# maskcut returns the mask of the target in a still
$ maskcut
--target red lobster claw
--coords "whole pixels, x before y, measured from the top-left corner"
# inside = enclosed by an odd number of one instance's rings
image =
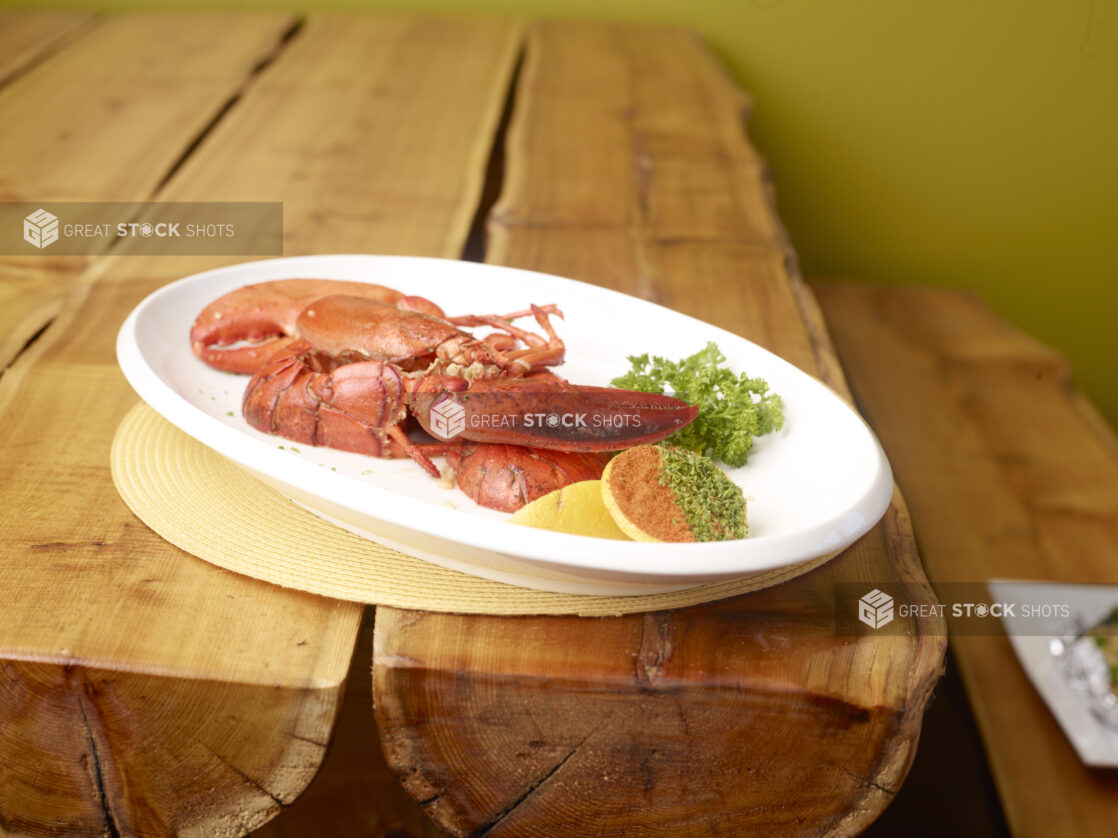
[[[421,297],[406,296],[400,292],[383,286],[358,282],[316,279],[288,279],[264,282],[241,287],[215,300],[199,313],[191,329],[190,340],[194,354],[214,368],[238,373],[253,374],[281,350],[292,344],[300,334],[297,323],[300,314],[319,299],[332,295],[346,295],[391,306],[400,311],[418,311],[437,318],[446,316],[437,305]]]
[[[477,379],[471,384],[455,376],[433,376],[422,379],[408,397],[410,410],[426,431],[441,440],[459,438],[480,442],[511,444],[572,452],[611,451],[659,441],[694,420],[698,408],[668,396],[602,387],[582,386],[547,378]]]

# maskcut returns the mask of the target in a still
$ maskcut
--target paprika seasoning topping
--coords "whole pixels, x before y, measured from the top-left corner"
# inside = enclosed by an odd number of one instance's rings
[[[686,450],[667,446],[639,446],[623,452],[610,461],[603,476],[603,499],[621,529],[632,538],[643,541],[686,542],[738,539],[746,537],[746,504],[741,488],[707,458]]]

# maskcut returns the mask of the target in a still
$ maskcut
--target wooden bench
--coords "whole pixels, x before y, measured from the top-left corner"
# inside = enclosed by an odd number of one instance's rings
[[[1118,447],[1113,430],[1071,382],[1071,369],[1062,356],[1005,322],[973,295],[953,291],[822,282],[813,284],[859,407],[882,441],[911,510],[921,556],[931,584],[986,581],[994,578],[1118,584]],[[1118,827],[1118,772],[1084,767],[1019,665],[1005,636],[952,636],[950,646],[968,694],[1010,828],[1016,836],[1114,836]]]

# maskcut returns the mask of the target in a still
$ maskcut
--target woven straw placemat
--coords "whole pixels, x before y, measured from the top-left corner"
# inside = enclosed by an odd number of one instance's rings
[[[570,614],[604,616],[684,607],[769,587],[802,574],[828,560],[831,556],[743,579],[712,583],[675,592],[636,596],[594,596],[543,592],[492,581],[444,568],[382,546],[347,531],[304,510],[222,456],[186,435],[141,401],[125,416],[114,437],[111,456],[112,477],[123,500],[140,519],[169,542],[216,566],[283,586],[339,599],[429,611],[488,614]]]

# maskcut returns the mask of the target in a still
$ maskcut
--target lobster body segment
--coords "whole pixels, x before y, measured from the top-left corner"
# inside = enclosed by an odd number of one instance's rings
[[[256,429],[310,445],[322,445],[377,457],[410,456],[433,476],[440,476],[439,471],[419,447],[410,442],[399,426],[406,416],[405,379],[398,368],[381,360],[339,365],[305,341],[299,340],[284,348],[253,376],[245,390],[242,411],[247,422]]]
[[[319,299],[305,309],[296,320],[296,331],[321,351],[334,357],[385,360],[411,368],[420,368],[430,365],[440,353],[456,352],[466,345],[476,346],[480,357],[492,361],[491,353],[484,351],[485,345],[451,324],[448,320],[419,311],[399,309],[394,305],[374,299],[344,295],[331,295]]]

